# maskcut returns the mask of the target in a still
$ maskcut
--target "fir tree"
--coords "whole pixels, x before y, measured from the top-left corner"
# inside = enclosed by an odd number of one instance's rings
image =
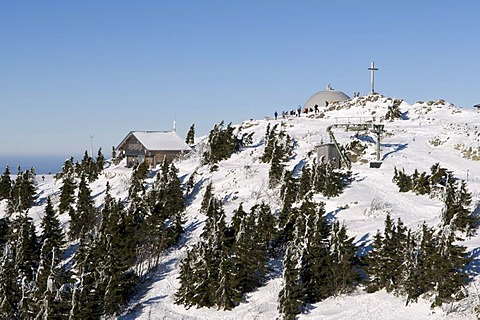
[[[76,209],[73,216],[70,216],[70,227],[69,234],[71,239],[76,239],[81,238],[85,234],[94,228],[96,224],[96,209],[94,205],[93,199],[91,197],[91,191],[87,183],[85,175],[82,175],[79,185],[78,198],[77,197]]]
[[[401,275],[403,273],[401,269],[402,265],[401,261],[398,261],[398,258],[402,256],[403,249],[400,243],[396,241],[397,239],[397,231],[394,223],[391,218],[390,214],[387,214],[385,222],[384,238],[382,245],[382,259],[383,267],[381,271],[381,274],[384,286],[387,290],[389,292],[395,289],[397,284],[397,275]]]
[[[84,233],[80,239],[79,247],[74,257],[74,263],[75,277],[77,280],[73,289],[70,313],[68,318],[77,320],[84,319],[99,319],[104,313],[103,297],[105,292],[103,283],[100,279],[98,263],[103,260],[98,260],[95,254],[96,249],[93,237],[90,233]]]
[[[228,252],[228,250],[222,250],[221,258],[218,275],[218,285],[215,292],[216,300],[216,304],[218,307],[218,309],[230,310],[239,304],[242,299],[242,292],[238,289],[235,274],[231,272],[233,268],[232,263],[231,256]]]
[[[190,127],[185,140],[185,143],[189,145],[193,145],[195,142],[194,143],[195,133],[195,126],[193,123]]]
[[[305,297],[305,302],[314,303],[331,296],[334,292],[333,282],[331,281],[333,277],[333,268],[329,245],[330,227],[325,217],[324,205],[322,203],[316,208],[312,207],[311,204],[304,205],[304,209],[310,208],[307,212],[307,217],[306,232],[304,248],[301,259],[301,267],[300,276],[304,287]]]
[[[446,184],[444,199],[444,208],[442,212],[442,221],[444,226],[450,225],[450,224],[456,213],[456,205],[455,207],[456,201],[456,182],[453,175],[449,175]]]
[[[106,287],[105,287],[104,310],[107,315],[116,315],[128,301],[133,291],[133,287],[136,283],[136,277],[131,270],[133,262],[133,256],[134,248],[131,239],[133,237],[130,219],[127,218],[126,212],[121,204],[113,200],[107,210],[111,211],[104,216],[108,216],[108,220],[104,221],[105,225],[103,233],[106,238],[104,249],[97,246],[97,250],[101,250],[98,254],[104,254],[105,269],[104,274]]]
[[[6,244],[3,255],[0,259],[0,319],[18,319],[19,317],[18,307],[21,297],[21,291],[18,285],[17,278],[17,271],[14,264],[14,256],[10,246]]]
[[[326,164],[322,163],[316,165],[313,171],[313,187],[315,191],[323,193],[326,189],[327,179],[327,174],[326,170],[327,168]]]
[[[380,231],[381,230],[377,230],[372,243],[372,248],[367,258],[367,267],[369,278],[369,283],[367,288],[367,292],[371,293],[379,290],[383,288],[385,284],[384,276],[382,276],[383,262],[382,251],[382,247],[383,237]]]
[[[432,165],[430,169],[431,170],[430,183],[432,187],[436,188],[439,186],[445,186],[447,182],[449,176],[446,168],[441,167],[439,163],[435,163],[437,164]]]
[[[285,141],[283,145],[283,161],[289,161],[290,157],[292,156],[295,145],[295,141],[287,134],[285,134]]]
[[[129,199],[133,202],[139,201],[139,197],[142,198],[145,196],[146,192],[144,185],[144,181],[147,177],[148,169],[144,161],[134,168],[131,178],[131,182],[129,190]]]
[[[116,149],[113,145],[112,147],[111,154],[111,158],[114,164],[117,165],[120,163],[121,159],[118,155],[117,157]]]
[[[277,221],[269,205],[262,203],[258,208],[257,229],[261,231],[257,233],[260,246],[259,248],[265,252],[261,255],[265,257],[265,265],[267,256],[273,256],[276,243],[276,229]]]
[[[298,189],[298,185],[296,179],[291,176],[291,171],[286,171],[280,193],[283,203],[282,209],[279,215],[278,223],[279,227],[279,240],[285,243],[289,237],[293,228],[294,218],[292,215],[292,207],[295,202]]]
[[[430,189],[429,176],[424,172],[422,172],[414,182],[414,189],[416,193],[422,195],[429,194],[431,190]]]
[[[37,276],[36,285],[34,289],[34,310],[37,315],[36,318],[47,319],[68,319],[69,305],[69,297],[64,288],[70,286],[69,281],[69,274],[61,265],[60,251],[54,246],[51,252],[51,264],[45,263],[47,259],[41,260]],[[45,254],[44,246],[42,247],[42,258]],[[48,238],[45,242],[49,242]]]
[[[21,298],[18,304],[18,311],[20,319],[25,319],[29,320],[34,319],[35,315],[37,311],[34,302],[33,292],[34,288],[34,283],[25,281],[24,277],[21,281],[21,287],[20,285],[21,293]]]
[[[280,147],[276,146],[274,149],[271,161],[271,165],[269,173],[269,187],[272,188],[276,187],[281,181],[283,174],[284,167],[282,164],[282,156],[283,158],[282,150]]]
[[[399,107],[400,106],[394,103],[392,105],[388,106],[388,108],[387,112],[385,116],[385,120],[393,121],[393,120],[401,118],[402,113],[401,112]]]
[[[400,193],[401,192],[407,192],[411,190],[412,190],[412,181],[411,177],[406,174],[405,173],[403,169],[401,170],[403,171],[398,171],[395,167],[394,172],[393,182],[395,182],[399,188]]]
[[[456,224],[459,229],[467,232],[467,236],[472,236],[478,227],[479,223],[479,217],[470,212],[470,208],[472,200],[471,193],[468,192],[466,182],[462,180],[461,184],[457,189],[457,199],[456,203],[458,208],[456,220]]]
[[[70,159],[66,159],[62,168],[62,173],[63,175],[72,174],[72,175],[76,173],[75,170],[74,162],[74,158],[72,157],[68,158]]]
[[[411,268],[408,273],[405,280],[404,290],[407,296],[407,304],[411,301],[417,301],[419,296],[427,292],[434,290],[435,285],[433,281],[435,272],[434,263],[438,258],[438,252],[437,248],[438,244],[437,240],[434,236],[433,228],[427,226],[425,222],[423,222],[419,243],[410,245],[414,248],[411,257],[411,262],[409,262]]]
[[[45,251],[46,255],[45,257],[51,261],[53,253],[53,249],[61,250],[65,243],[64,235],[59,220],[51,202],[50,197],[47,197],[47,202],[43,218],[41,223],[42,231],[40,238],[43,243],[42,250]]]
[[[10,232],[9,228],[10,226],[10,222],[9,218],[5,218],[7,217],[3,218],[0,218],[0,249],[4,247],[2,246],[8,241],[8,237]],[[0,251],[1,253],[1,249]]]
[[[168,226],[169,216],[162,203],[157,203],[145,219],[145,238],[142,239],[141,237],[137,240],[139,243],[143,243],[142,247],[146,248],[147,253],[152,264],[148,267],[156,267],[159,263],[161,254],[172,242]],[[137,213],[144,209],[140,207],[136,207]]]
[[[73,157],[70,158],[65,160],[65,161],[62,167],[62,171],[55,174],[54,176],[56,180],[63,178],[63,177],[69,173],[76,174],[75,170],[74,161],[73,163],[74,159]]]
[[[16,180],[12,186],[11,195],[8,202],[8,209],[9,213],[18,212],[23,213],[29,210],[33,205],[36,198],[35,178],[32,172],[28,170],[24,172],[19,171]]]
[[[15,258],[14,262],[15,268],[18,272],[17,281],[18,281],[21,294],[21,298],[18,304],[18,314],[21,319],[32,319],[35,312],[33,297],[35,282],[34,284],[35,273],[37,269],[40,254],[39,251],[38,242],[33,223],[31,218],[22,214],[17,217],[13,222],[13,228],[12,240],[14,250]]]
[[[307,200],[302,205],[297,215],[294,226],[294,230],[292,236],[292,240],[288,242],[286,251],[284,257],[284,271],[283,276],[284,282],[284,286],[279,294],[279,310],[285,319],[294,319],[296,314],[300,313],[307,298],[307,294],[303,280],[304,271],[302,265],[304,250],[302,250],[308,229],[307,219],[311,211],[315,210],[315,205],[311,202]]]
[[[47,280],[53,269],[60,264],[62,251],[65,243],[64,235],[59,220],[51,202],[50,197],[48,197],[44,215],[41,223],[42,231],[40,238],[41,240],[40,266],[37,272],[36,285],[39,290],[42,294],[46,290]]]
[[[63,175],[63,184],[60,188],[60,195],[59,210],[61,213],[68,212],[71,206],[75,202],[75,198],[74,194],[75,192],[76,186],[74,178],[73,167]]]
[[[148,218],[155,216],[152,210],[149,210],[149,205],[146,198],[139,193],[133,192],[132,196],[129,200],[129,204],[127,210],[127,219],[131,222],[128,224],[131,246],[137,248],[137,254],[138,266],[142,265],[142,259],[149,259],[149,261],[153,262],[153,254],[149,256],[149,251],[153,242],[159,237],[163,235],[163,233],[156,235],[152,238],[150,238],[150,233],[154,231],[149,226]],[[157,241],[161,244],[163,241]]]
[[[326,165],[326,171],[325,169],[326,174],[325,179],[326,180],[325,187],[323,194],[327,197],[336,197],[342,193],[346,185],[350,179],[350,172],[344,174],[335,170],[332,163],[328,162]]]
[[[99,148],[97,155],[96,162],[97,172],[99,173],[103,171],[105,163],[105,158],[103,154],[102,153],[102,148]]]
[[[33,222],[31,217],[24,214],[19,216],[13,221],[12,230],[16,230],[12,237],[11,243],[14,244],[15,262],[15,267],[22,279],[22,282],[29,283],[33,281],[35,271],[38,265],[39,251],[38,241]]]
[[[302,168],[302,173],[299,181],[299,185],[297,197],[297,201],[299,201],[303,199],[312,189],[311,180],[312,182],[312,176],[310,168],[306,165],[305,164]]]
[[[396,252],[392,259],[396,271],[392,277],[392,281],[397,288],[401,289],[404,283],[404,276],[406,272],[405,269],[409,262],[408,259],[411,257],[406,254],[409,249],[410,242],[408,235],[410,231],[403,223],[403,221],[398,217],[395,228],[395,232],[391,241],[395,244]]]
[[[444,207],[442,213],[442,222],[444,226],[449,226],[455,230],[459,230],[466,233],[471,236],[478,226],[478,219],[471,215],[470,211],[471,201],[471,195],[467,190],[467,186],[465,181],[463,180],[459,187],[458,185],[452,176],[449,176],[447,181],[444,202]]]
[[[12,181],[10,177],[10,170],[8,165],[7,165],[3,174],[0,179],[0,201],[5,199],[9,199],[11,195],[12,187]]]
[[[219,291],[219,280],[223,281],[223,285],[227,286],[230,281],[225,274],[221,274],[220,269],[221,263],[224,270],[229,268],[229,262],[225,261],[229,255],[228,250],[225,244],[225,236],[226,228],[224,211],[219,200],[213,197],[207,210],[207,220],[201,237],[201,241],[192,248],[187,256],[188,259],[182,264],[182,268],[179,279],[182,284],[177,295],[176,303],[181,303],[187,306],[196,305],[199,307],[211,307],[216,305],[225,308],[230,306],[225,302],[229,299],[224,295],[223,305],[219,305],[216,296],[217,293],[227,294],[227,288],[225,287]],[[193,271],[193,274],[186,274],[186,271]],[[180,299],[180,293],[186,295]]]
[[[234,210],[231,225],[231,227],[233,230],[235,237],[237,237],[240,231],[240,227],[244,222],[245,217],[246,219],[247,214],[243,208],[243,203],[240,203],[240,204],[236,210]]]
[[[233,153],[237,152],[243,147],[251,143],[251,137],[253,133],[247,134],[240,134],[240,128],[236,134],[234,133],[235,129],[230,123],[225,128],[223,120],[220,124],[214,126],[214,128],[210,131],[208,139],[209,150],[204,153],[204,162],[208,164],[215,164],[230,157]]]
[[[315,191],[323,193],[327,197],[335,197],[341,194],[346,186],[350,183],[351,172],[346,172],[346,173],[336,170],[331,162],[326,163],[321,163],[317,165],[314,171],[313,182],[313,186]]]
[[[284,261],[284,270],[283,277],[284,285],[279,294],[278,301],[279,303],[278,308],[284,320],[295,319],[297,314],[301,313],[304,303],[304,289],[300,279],[300,269],[297,262],[300,260],[300,250],[291,244],[287,249]]]
[[[178,242],[183,231],[183,214],[185,207],[185,201],[180,181],[178,177],[178,171],[173,164],[164,163],[161,170],[162,174],[158,174],[154,186],[148,195],[150,209],[150,213],[146,218],[147,237],[146,240],[147,246],[151,247],[151,252],[155,258],[154,261],[158,261],[161,254],[168,247]]]
[[[206,186],[204,194],[201,205],[200,212],[205,213],[206,213],[211,200],[213,196],[213,185],[211,181],[210,181],[208,185]]]
[[[267,163],[268,163],[272,160],[273,152],[277,143],[276,137],[277,135],[276,130],[278,126],[278,124],[274,125],[274,126],[271,130],[270,128],[270,124],[269,122],[266,129],[265,140],[265,144],[264,153],[262,157],[261,158],[262,162]]]
[[[195,289],[193,284],[197,281],[194,276],[195,271],[194,266],[194,259],[195,251],[191,250],[187,250],[186,257],[181,261],[180,265],[179,274],[178,278],[180,283],[180,287],[175,294],[175,303],[184,305],[187,309],[193,305],[193,300],[195,293]]]
[[[338,221],[333,224],[331,244],[332,264],[332,272],[333,274],[331,280],[334,286],[335,294],[346,293],[351,292],[356,285],[360,282],[360,277],[357,271],[358,267],[358,262],[356,256],[356,248],[353,244],[354,237],[349,238],[347,235],[347,230],[345,225],[340,225]]]
[[[371,278],[368,291],[371,292],[384,288],[389,292],[401,289],[401,286],[404,282],[405,269],[407,255],[404,254],[408,248],[407,230],[403,225],[402,221],[399,219],[396,225],[388,212],[385,222],[385,228],[383,238],[379,233],[375,236],[372,251],[369,257],[370,264],[368,269]]]
[[[184,304],[187,305],[195,305],[198,307],[212,307],[216,304],[216,299],[215,295],[217,286],[218,276],[218,265],[215,263],[219,261],[214,256],[212,250],[205,241],[200,242],[191,249],[196,253],[192,268],[193,272],[192,278],[193,282],[189,284],[191,292],[191,301]]]
[[[276,155],[279,158],[274,161],[280,162],[284,162],[288,161],[292,153],[293,149],[293,142],[291,138],[285,131],[281,130],[277,133],[278,124],[276,124],[271,130],[269,125],[267,126],[267,130],[265,138],[265,146],[264,153],[261,158],[261,161],[266,163],[271,162]],[[277,152],[277,155],[274,153]]]
[[[91,171],[92,167],[91,164],[93,160],[92,159],[88,154],[87,150],[85,150],[84,153],[83,157],[79,165],[79,170],[77,170],[77,173],[79,176],[83,175],[88,178],[90,179],[91,175],[93,174]]]
[[[169,214],[170,220],[170,229],[172,232],[172,240],[174,244],[180,239],[180,236],[183,231],[183,213],[185,209],[185,200],[180,180],[178,177],[178,171],[172,162],[169,168],[167,182],[163,190],[163,199],[165,211],[166,209]]]
[[[209,146],[209,150],[204,153],[204,161],[207,163],[212,163],[214,164],[222,160],[227,159],[235,152],[237,147],[234,141],[236,140],[233,134],[233,128],[230,123],[226,128],[223,121],[219,124],[214,126],[214,128],[210,131],[208,139]]]
[[[456,239],[454,231],[447,228],[443,230],[443,233],[439,235],[438,257],[432,266],[436,269],[433,275],[433,283],[435,283],[435,298],[432,306],[439,306],[446,302],[449,302],[459,300],[465,296],[461,289],[467,284],[468,279],[468,275],[464,270],[466,266],[471,260],[471,258],[467,257],[465,246],[455,245],[454,241],[462,239]]]
[[[250,212],[241,222],[236,237],[233,249],[234,253],[233,259],[234,265],[234,272],[236,276],[236,280],[239,290],[243,293],[249,292],[258,286],[259,284],[255,277],[256,267],[256,260],[258,257],[258,248],[255,239],[255,233],[256,227],[254,209],[252,208]]]
[[[210,248],[213,248],[219,251],[222,247],[224,233],[226,228],[225,221],[225,214],[221,201],[213,197],[209,204],[206,214],[207,216],[207,220],[205,224],[204,229],[201,235],[202,239],[206,241]]]
[[[187,198],[191,198],[193,196],[193,192],[195,187],[195,181],[196,171],[194,171],[190,176],[187,182],[186,187],[185,194]]]
[[[85,151],[81,162],[78,166],[76,170],[78,176],[84,175],[88,180],[90,183],[96,180],[100,171],[96,161],[89,156],[87,151]],[[102,162],[103,155],[101,155],[101,151],[99,150],[101,157],[100,161]]]
[[[266,205],[255,205],[247,216],[240,223],[235,242],[233,246],[233,273],[236,275],[235,282],[242,293],[247,293],[262,285],[268,270],[267,263],[269,256],[269,245],[274,234],[273,223],[270,208]]]

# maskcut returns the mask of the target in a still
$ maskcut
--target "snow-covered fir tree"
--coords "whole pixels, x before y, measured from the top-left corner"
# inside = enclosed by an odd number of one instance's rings
[[[192,124],[190,127],[186,137],[185,142],[186,143],[189,145],[194,145],[195,141],[194,142],[195,136],[195,124]]]
[[[9,199],[11,195],[12,187],[12,181],[10,175],[10,169],[8,165],[7,165],[4,172],[0,178],[0,201],[5,199]]]

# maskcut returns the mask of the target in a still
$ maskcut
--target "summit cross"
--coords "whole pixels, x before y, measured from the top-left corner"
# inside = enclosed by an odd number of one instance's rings
[[[374,88],[374,72],[378,70],[378,68],[375,68],[374,63],[375,62],[371,62],[371,66],[367,69],[371,71],[371,92],[372,94],[375,93]]]

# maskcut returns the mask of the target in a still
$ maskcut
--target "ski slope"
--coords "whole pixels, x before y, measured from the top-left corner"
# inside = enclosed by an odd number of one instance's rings
[[[128,308],[119,319],[271,319],[278,318],[277,298],[282,286],[280,261],[272,261],[275,271],[265,286],[247,295],[246,301],[230,311],[193,307],[188,309],[174,303],[174,295],[178,286],[179,263],[186,253],[186,249],[198,241],[206,217],[199,212],[205,186],[212,181],[215,195],[222,200],[228,220],[241,202],[247,212],[256,203],[266,202],[276,211],[281,207],[278,189],[268,189],[268,172],[271,166],[258,160],[263,155],[265,129],[278,123],[296,142],[296,149],[286,168],[298,175],[304,163],[312,165],[316,155],[314,149],[317,144],[329,141],[325,128],[336,123],[354,123],[372,121],[386,125],[381,144],[382,167],[374,169],[369,167],[369,161],[375,160],[375,137],[373,133],[361,138],[368,146],[360,161],[352,164],[353,183],[338,197],[329,199],[317,194],[314,201],[323,201],[328,215],[345,223],[358,244],[368,245],[377,229],[383,230],[383,224],[388,211],[394,220],[400,217],[407,227],[415,229],[424,222],[434,227],[440,222],[442,204],[440,200],[408,193],[399,193],[398,188],[392,181],[394,168],[403,169],[410,175],[414,170],[430,172],[430,167],[437,162],[452,171],[457,178],[466,180],[473,199],[472,211],[480,198],[480,164],[474,156],[480,145],[480,113],[459,108],[442,101],[410,104],[401,102],[402,120],[382,121],[393,99],[378,95],[374,97],[359,97],[347,102],[333,104],[321,114],[304,114],[300,117],[248,120],[239,125],[245,133],[253,132],[253,144],[217,165],[219,170],[212,172],[200,162],[206,137],[197,138],[196,151],[176,161],[175,165],[179,170],[179,176],[185,184],[194,172],[196,184],[193,192],[187,200],[185,234],[178,246],[164,255],[161,268],[153,274],[130,302]],[[440,308],[431,309],[428,297],[406,306],[405,299],[382,291],[367,295],[361,286],[352,294],[329,298],[311,306],[298,319],[476,319],[474,308],[478,303],[480,279],[479,257],[480,235],[464,240],[464,244],[475,259],[469,271],[473,279],[468,288],[469,296],[460,302],[444,305]],[[110,184],[112,197],[127,198],[131,170],[120,165],[110,165],[90,187],[97,206],[102,206],[106,182]],[[43,215],[45,198],[51,194],[57,202],[61,183],[48,175],[45,181],[38,180],[39,203],[28,212],[38,225]],[[347,144],[356,133],[336,128],[335,135],[339,143]],[[5,214],[6,201],[0,203],[0,216]],[[61,215],[61,221],[68,227],[68,215]]]

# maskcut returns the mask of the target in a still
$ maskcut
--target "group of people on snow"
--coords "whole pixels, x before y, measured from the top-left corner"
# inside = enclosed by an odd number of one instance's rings
[[[313,108],[310,108],[304,107],[302,111],[302,108],[300,104],[296,110],[295,109],[288,111],[282,111],[281,117],[285,119],[289,116],[293,116],[300,117],[302,112],[305,114],[311,113],[315,113],[316,114],[320,112],[318,104],[315,104]],[[274,115],[276,121],[279,115],[277,111],[276,112],[275,110]],[[328,104],[328,101],[325,101],[325,105],[327,108]]]

